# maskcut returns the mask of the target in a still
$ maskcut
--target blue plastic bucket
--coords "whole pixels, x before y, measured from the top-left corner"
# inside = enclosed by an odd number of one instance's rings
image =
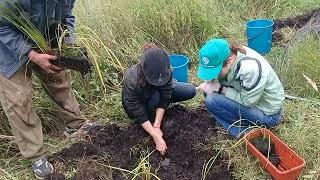
[[[246,27],[246,31],[248,46],[249,47],[254,50],[263,55],[267,54],[271,51],[272,43],[272,33],[274,21],[267,19],[255,19],[257,20],[252,20],[247,22]]]
[[[173,54],[174,55],[170,55],[170,63],[173,69],[173,79],[175,79],[179,82],[188,82],[188,68],[189,58],[183,55],[179,55]]]

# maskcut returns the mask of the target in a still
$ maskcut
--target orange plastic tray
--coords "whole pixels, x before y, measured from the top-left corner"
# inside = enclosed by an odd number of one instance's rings
[[[245,140],[248,151],[254,156],[259,159],[260,165],[265,168],[270,175],[276,180],[294,180],[298,178],[301,172],[305,165],[305,161],[291,149],[277,137],[273,134],[270,130],[262,128],[263,129],[258,129],[251,132],[245,136]],[[275,144],[275,150],[276,154],[280,156],[280,162],[277,168],[261,153],[250,143],[250,140],[260,136],[270,137],[272,142]]]

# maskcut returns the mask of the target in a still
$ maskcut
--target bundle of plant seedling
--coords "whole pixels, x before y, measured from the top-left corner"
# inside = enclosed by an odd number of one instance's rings
[[[32,22],[25,11],[22,7],[18,2],[12,2],[5,0],[0,3],[0,16],[2,23],[9,23],[23,33],[27,38],[31,39],[35,46],[33,49],[39,52],[54,55],[59,58],[50,62],[57,66],[73,70],[80,72],[83,76],[91,71],[91,64],[89,59],[85,48],[73,45],[69,45],[65,44],[63,39],[69,34],[68,30],[61,25],[55,24],[52,26],[49,34],[55,37],[50,37],[46,39],[42,33],[39,30]]]

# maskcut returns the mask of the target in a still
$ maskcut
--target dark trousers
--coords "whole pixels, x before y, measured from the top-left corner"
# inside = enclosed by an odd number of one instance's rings
[[[189,83],[177,82],[175,82],[175,87],[173,90],[171,97],[170,103],[173,103],[185,101],[193,98],[196,94],[196,87],[193,85]],[[147,106],[149,114],[149,118],[152,122],[154,119],[154,111],[158,105],[160,101],[160,93],[157,91],[155,91],[153,95],[151,97],[147,102]]]

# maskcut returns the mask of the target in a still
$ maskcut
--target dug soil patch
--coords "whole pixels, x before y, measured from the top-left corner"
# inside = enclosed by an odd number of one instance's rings
[[[135,175],[114,168],[119,168],[131,171],[135,169],[136,174],[142,171],[148,171],[154,174],[161,179],[166,180],[197,180],[203,178],[203,167],[211,158],[217,156],[217,151],[212,149],[210,142],[214,141],[217,132],[214,122],[204,108],[198,108],[194,110],[188,110],[180,106],[172,106],[166,113],[162,128],[168,148],[167,152],[163,158],[157,151],[154,151],[155,147],[152,140],[143,130],[140,126],[133,125],[125,129],[120,128],[116,125],[103,126],[99,126],[91,131],[85,141],[77,143],[53,155],[49,160],[55,165],[56,173],[61,179],[61,175],[67,172],[73,171],[73,179],[132,179]],[[232,179],[231,171],[227,164],[227,161],[218,156],[212,165],[205,179],[225,180]],[[152,175],[140,175],[138,179],[148,179],[149,176],[153,180]],[[54,175],[48,179],[58,179]]]
[[[298,30],[306,26],[313,26],[318,27],[319,25],[317,21],[315,25],[314,23],[316,22],[312,22],[313,19],[320,16],[320,8],[317,8],[313,10],[299,15],[290,17],[283,19],[276,19],[274,20],[273,31],[273,40],[274,42],[281,41],[283,38],[283,34],[279,31],[283,28],[287,28],[285,27],[296,29],[294,30]]]

